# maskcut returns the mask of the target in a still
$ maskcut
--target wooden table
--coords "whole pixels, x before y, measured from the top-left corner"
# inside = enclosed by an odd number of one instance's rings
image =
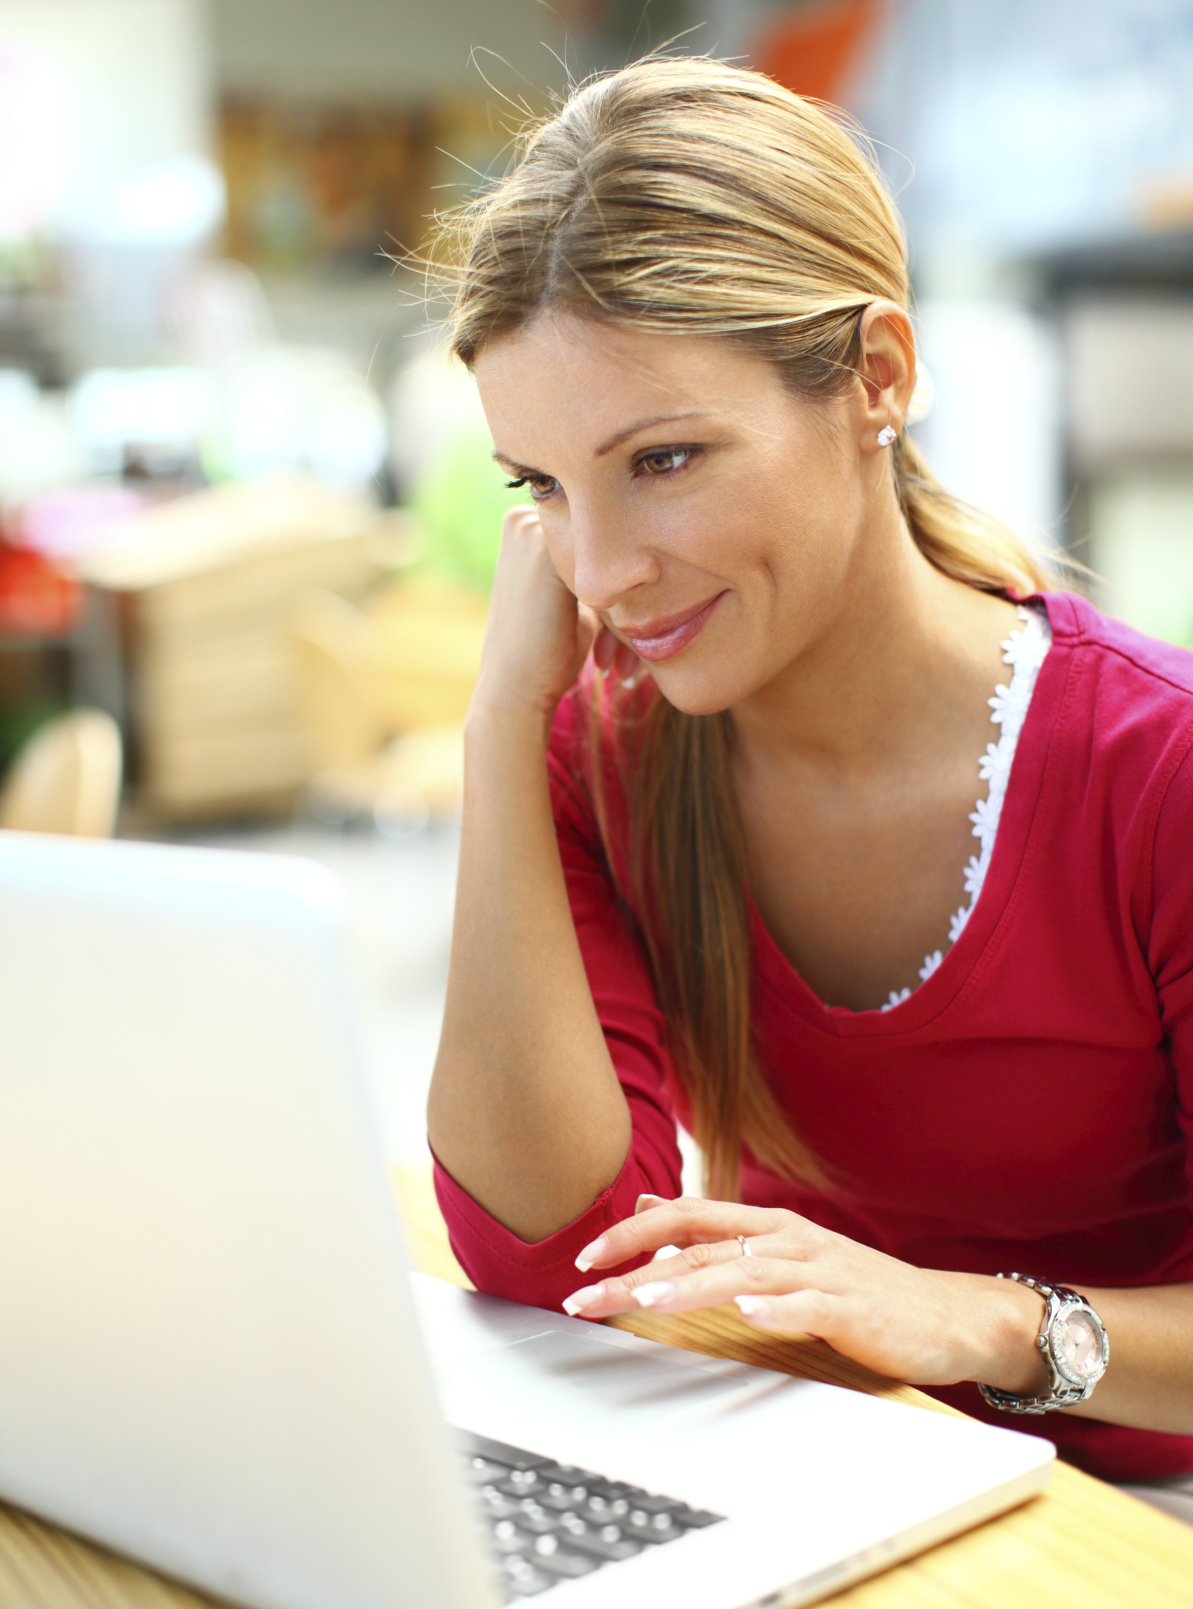
[[[1193,1529],[1065,1465],[1058,1465],[1046,1491],[1025,1505],[827,1600],[836,1609],[1127,1609],[1193,1609]],[[0,1609],[211,1609],[212,1600],[0,1503]],[[619,1327],[673,1345],[870,1392],[937,1412],[954,1412],[912,1388],[894,1385],[839,1357],[821,1343],[768,1339],[745,1327],[732,1308],[680,1317],[641,1313],[612,1321]]]

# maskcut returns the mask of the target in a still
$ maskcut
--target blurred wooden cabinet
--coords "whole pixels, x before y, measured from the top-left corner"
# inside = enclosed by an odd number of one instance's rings
[[[401,516],[380,511],[366,499],[299,479],[272,484],[205,491],[140,515],[118,542],[86,565],[87,582],[115,600],[122,621],[131,766],[139,804],[155,818],[175,821],[272,812],[287,808],[317,765],[299,697],[291,624],[305,594],[315,587],[357,600],[401,558],[408,536]]]

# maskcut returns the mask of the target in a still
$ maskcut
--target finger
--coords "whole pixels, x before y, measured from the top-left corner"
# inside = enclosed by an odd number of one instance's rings
[[[634,1291],[643,1284],[677,1280],[711,1265],[731,1262],[744,1256],[740,1240],[736,1239],[716,1242],[700,1242],[673,1255],[656,1257],[642,1267],[622,1277],[624,1284]]]
[[[632,1289],[646,1282],[683,1277],[703,1268],[744,1258],[792,1260],[783,1236],[776,1234],[764,1234],[751,1237],[738,1236],[720,1241],[699,1241],[679,1251],[669,1244],[661,1249],[675,1253],[669,1256],[656,1255],[649,1263],[622,1277]]]
[[[601,1297],[610,1300],[621,1300],[627,1291],[634,1297],[634,1305],[639,1305],[636,1292],[644,1285],[681,1279],[697,1270],[743,1258],[784,1259],[784,1244],[778,1235],[755,1235],[750,1241],[740,1236],[717,1242],[700,1241],[668,1257],[657,1256],[644,1266],[621,1277],[617,1283],[605,1282]],[[662,1205],[669,1205],[656,1197],[645,1197]],[[624,1303],[615,1311],[626,1311]],[[595,1292],[596,1286],[586,1288]]]
[[[831,1343],[841,1332],[845,1317],[845,1297],[810,1287],[797,1292],[779,1295],[741,1293],[733,1298],[743,1320],[755,1328],[769,1332],[788,1335],[809,1335]]]
[[[592,650],[594,663],[598,671],[607,675],[613,665],[618,646],[618,640],[608,628],[602,625],[597,633]]]
[[[655,1207],[667,1204],[667,1199],[650,1193],[641,1193],[638,1198],[635,1207],[635,1215],[650,1210]]]
[[[597,615],[587,605],[577,604],[578,643],[584,652],[595,651],[595,647],[601,628],[601,624]]]
[[[615,639],[616,645],[613,663],[613,670],[618,680],[627,686],[632,686],[641,663],[635,652],[619,640]]]
[[[613,1277],[575,1292],[564,1304],[566,1311],[593,1319],[643,1308],[666,1313],[678,1313],[725,1305],[740,1295],[786,1296],[806,1278],[811,1289],[824,1279],[825,1269],[784,1258],[734,1257],[731,1251],[720,1257],[716,1247],[704,1247],[699,1257],[704,1266],[694,1270],[687,1266],[669,1278],[661,1277],[665,1265],[650,1265],[625,1276]]]
[[[750,1238],[803,1222],[783,1209],[763,1209],[684,1196],[642,1214],[620,1221],[583,1249],[575,1261],[581,1273],[600,1266],[611,1266],[653,1253],[668,1244],[684,1248],[702,1241],[732,1240],[739,1234]]]
[[[509,535],[512,531],[525,529],[528,525],[538,525],[538,513],[533,505],[515,505],[506,511],[503,520],[503,536]]]

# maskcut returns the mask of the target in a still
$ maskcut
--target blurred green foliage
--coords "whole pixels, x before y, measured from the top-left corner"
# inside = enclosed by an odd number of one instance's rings
[[[682,0],[609,0],[605,33],[623,48],[631,60],[676,40],[691,24],[690,7]]]
[[[0,775],[6,770],[19,751],[41,726],[62,713],[67,708],[63,702],[38,695],[10,705],[0,704]]]
[[[504,472],[492,461],[492,441],[483,420],[461,422],[439,449],[433,462],[412,488],[409,505],[423,530],[424,544],[420,560],[414,568],[418,576],[444,583],[465,585],[487,596],[491,588],[500,544],[503,516],[510,507],[531,501],[527,488],[508,489]]]

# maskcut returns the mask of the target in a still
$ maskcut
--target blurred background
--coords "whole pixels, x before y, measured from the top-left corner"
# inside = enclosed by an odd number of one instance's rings
[[[478,660],[504,492],[469,378],[446,362],[414,280],[389,257],[421,246],[432,210],[460,202],[508,162],[512,130],[576,79],[661,46],[731,56],[855,114],[871,135],[908,227],[921,339],[937,402],[916,433],[949,488],[1090,567],[1095,600],[1149,633],[1193,643],[1193,0],[590,0],[47,0],[0,0],[0,826],[176,838],[314,854],[346,879],[363,1033],[386,1155],[414,1181],[426,1175],[422,1109],[442,1007],[455,866],[461,723]]]

